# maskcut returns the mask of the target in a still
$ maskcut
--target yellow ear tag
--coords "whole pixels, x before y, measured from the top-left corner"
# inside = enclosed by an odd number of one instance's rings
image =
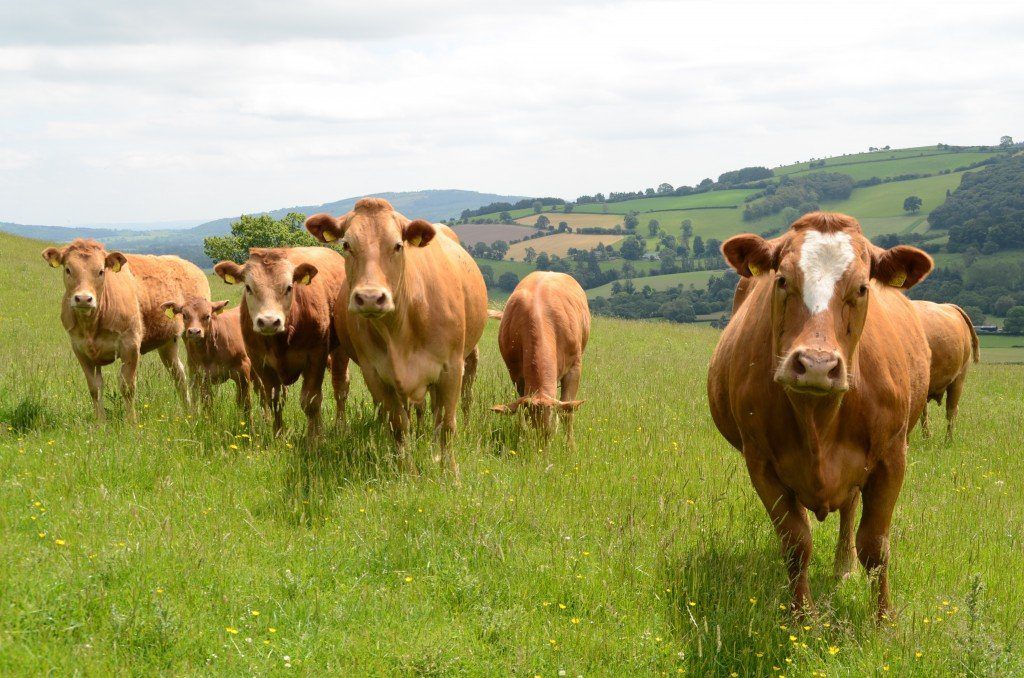
[[[309,274],[305,274],[307,275],[304,275],[300,282],[304,285],[308,285],[307,286],[311,284],[311,277]]]
[[[113,263],[112,270],[116,273],[121,271],[122,265],[119,261],[115,261],[114,265]]]
[[[165,314],[168,318],[173,320],[175,316],[175,312],[173,307],[167,307],[165,311]]]
[[[902,288],[907,278],[906,272],[901,272],[890,280],[889,284],[894,287]]]
[[[337,236],[331,232],[324,230],[322,234],[323,239],[327,242],[332,242],[337,240]]]
[[[752,276],[758,276],[761,272],[759,267],[757,265],[748,263],[748,268]]]
[[[224,281],[228,284],[235,284],[236,280],[233,276],[229,274],[225,274],[224,277]]]
[[[414,236],[410,241],[413,246],[419,247],[422,240],[422,236]]]
[[[54,268],[56,268],[60,266],[60,264],[57,260],[53,259],[49,259],[49,265]]]

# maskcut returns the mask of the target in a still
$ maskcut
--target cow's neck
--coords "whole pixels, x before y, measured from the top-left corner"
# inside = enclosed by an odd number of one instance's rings
[[[523,347],[523,374],[526,395],[542,395],[554,398],[558,398],[557,387],[557,355],[550,327],[537,309],[532,309],[528,315],[530,326],[522,334],[527,338]]]
[[[794,415],[806,451],[815,457],[820,457],[828,449],[838,427],[842,399],[842,395],[818,397],[814,397],[787,392],[787,399]]]

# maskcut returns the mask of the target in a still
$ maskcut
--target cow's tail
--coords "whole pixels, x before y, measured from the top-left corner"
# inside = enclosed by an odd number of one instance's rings
[[[501,320],[503,316],[503,311],[499,310],[489,309],[487,313],[489,319]]]
[[[960,314],[965,322],[971,333],[972,351],[973,363],[980,363],[980,348],[979,339],[973,324],[970,318],[962,308],[954,304],[951,304]]]

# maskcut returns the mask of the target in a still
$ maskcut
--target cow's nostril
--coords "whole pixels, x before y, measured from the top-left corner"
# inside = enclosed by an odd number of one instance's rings
[[[387,298],[387,294],[381,293],[377,300],[377,305],[380,306],[384,306],[386,302]]]
[[[359,294],[355,294],[354,297],[355,302],[357,306],[362,306],[364,302],[362,296]]]
[[[842,365],[837,361],[835,366],[830,370],[828,374],[829,378],[835,380],[839,380],[842,376]]]
[[[806,373],[806,368],[802,354],[798,354],[793,362],[793,369],[794,373],[798,375],[802,375]]]

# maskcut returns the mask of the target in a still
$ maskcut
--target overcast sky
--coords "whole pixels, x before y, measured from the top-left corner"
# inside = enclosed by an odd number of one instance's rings
[[[771,165],[885,145],[996,143],[1000,135],[1024,136],[1024,2],[673,2],[569,2],[529,0],[495,3],[480,0],[227,2],[214,0],[0,0],[0,220],[58,225],[209,218],[382,191],[451,188],[572,198],[584,193],[692,183],[747,164]]]

